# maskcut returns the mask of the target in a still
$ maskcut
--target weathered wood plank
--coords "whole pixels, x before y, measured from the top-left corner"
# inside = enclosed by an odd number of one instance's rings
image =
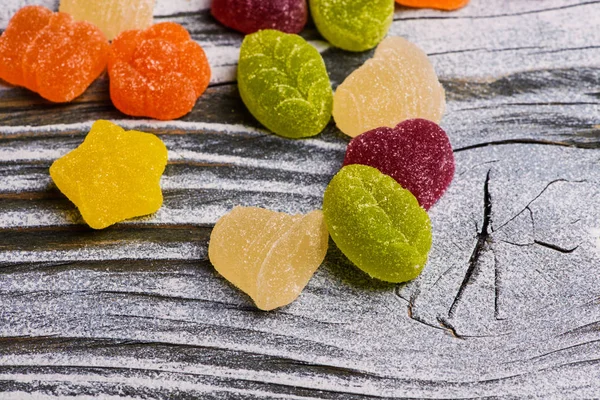
[[[468,7],[452,13],[398,7],[391,33],[409,38],[428,51],[447,92],[448,110],[443,123],[456,150],[457,174],[449,191],[431,211],[435,243],[424,275],[404,286],[373,282],[349,264],[332,243],[325,262],[296,303],[275,312],[258,312],[247,297],[218,277],[205,256],[212,223],[235,204],[256,205],[293,213],[320,207],[323,189],[341,164],[347,140],[332,124],[315,139],[291,141],[266,133],[244,108],[235,86],[235,63],[242,36],[219,26],[208,14],[209,0],[158,0],[155,19],[181,22],[206,49],[215,73],[210,87],[190,114],[178,121],[162,122],[126,118],[110,104],[106,75],[70,105],[52,105],[25,90],[0,85],[0,397],[10,399],[84,397],[119,398],[407,398],[550,398],[597,397],[600,392],[600,278],[596,272],[600,256],[600,30],[600,1],[587,0],[549,0],[534,2],[472,1]],[[170,161],[162,181],[166,204],[157,214],[97,232],[85,227],[73,206],[52,186],[47,170],[53,160],[80,144],[93,120],[103,118],[159,134],[169,148]],[[373,53],[352,54],[328,47],[311,25],[302,34],[322,51],[334,87]],[[32,1],[16,0],[0,11],[0,30],[15,9]],[[55,9],[57,0],[44,2]]]

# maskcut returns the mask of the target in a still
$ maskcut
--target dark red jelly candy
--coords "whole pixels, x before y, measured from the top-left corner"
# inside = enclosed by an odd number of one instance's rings
[[[395,128],[383,127],[374,129],[357,136],[349,143],[343,165],[358,164],[371,166],[392,177],[405,188],[412,192],[419,202],[421,206],[427,210],[443,195],[453,179],[455,168],[453,151],[448,137],[444,130],[435,123],[424,119],[411,119],[399,123]]]
[[[282,31],[288,33],[299,33],[303,28],[307,21],[307,5],[306,0],[213,0],[211,10],[214,17],[220,22],[226,26],[244,33],[248,34],[265,29],[273,29]]]

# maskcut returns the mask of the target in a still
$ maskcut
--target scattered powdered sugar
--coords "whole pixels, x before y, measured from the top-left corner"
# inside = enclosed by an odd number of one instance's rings
[[[33,173],[35,174],[19,175],[9,175],[4,177],[0,182],[0,192],[11,193],[17,193],[27,191],[39,191],[47,189],[51,184],[51,178],[48,174]]]
[[[27,251],[16,250],[10,251],[0,251],[0,261],[10,263],[26,263],[43,262],[49,260],[64,262],[68,261],[89,260],[117,260],[130,259],[153,260],[196,260],[206,258],[206,249],[202,246],[191,243],[162,244],[156,243],[138,243],[130,241],[122,245],[111,245],[89,246],[69,250]]]
[[[156,0],[154,11],[154,16],[167,16],[176,15],[182,13],[196,12],[202,10],[206,10],[210,8],[211,0]],[[5,29],[9,19],[19,9],[27,5],[42,5],[54,11],[58,11],[59,5],[59,0],[4,0],[0,12],[0,29]],[[101,7],[100,2],[97,7]]]
[[[25,6],[32,5],[40,5],[48,8],[54,11],[58,11],[59,0],[3,0],[0,9],[0,30],[6,29],[8,22],[13,15],[21,8]]]
[[[261,168],[302,173],[323,174],[327,175],[335,172],[336,166],[325,162],[316,162],[313,160],[304,160],[300,158],[284,159],[273,159],[257,158],[250,156],[241,156],[230,154],[218,154],[211,152],[196,150],[180,150],[174,149],[169,151],[168,156],[170,162],[199,162],[213,164],[224,164],[233,165],[250,168]],[[51,162],[61,157],[75,148],[60,146],[46,147],[43,143],[35,146],[19,147],[10,147],[0,148],[0,162],[16,162],[39,161]],[[309,148],[312,143],[308,142]]]
[[[204,393],[257,398],[297,398],[282,393],[227,384],[237,378],[259,381],[304,388],[379,396],[436,397],[469,396],[528,397],[595,397],[598,392],[597,370],[590,363],[592,331],[576,330],[597,323],[600,313],[597,303],[600,239],[599,216],[597,151],[521,144],[509,146],[499,145],[458,152],[456,176],[447,193],[431,211],[435,242],[423,275],[409,285],[382,288],[347,265],[328,264],[319,269],[298,301],[283,310],[267,314],[245,311],[250,302],[201,263],[206,258],[205,243],[162,243],[129,241],[119,244],[90,240],[88,247],[33,251],[1,250],[0,263],[13,269],[0,274],[0,336],[39,340],[35,353],[10,349],[11,339],[0,359],[3,369],[0,380],[8,382],[4,399],[58,399],[73,393],[79,398],[124,399],[107,391],[132,398],[147,397],[200,396]],[[593,2],[550,0],[543,2],[494,1],[476,2],[455,14],[405,9],[391,32],[408,36],[431,53],[439,74],[445,77],[457,76],[472,83],[449,90],[451,112],[442,122],[454,144],[466,145],[503,139],[542,138],[574,129],[563,122],[592,120],[596,106],[555,106],[566,99],[592,102],[593,85],[563,69],[552,76],[540,73],[527,93],[506,94],[493,92],[523,82],[516,79],[499,86],[484,86],[513,72],[598,64],[599,51],[579,49],[599,42]],[[91,122],[44,127],[1,127],[0,157],[7,168],[21,160],[40,159],[8,136],[49,131],[58,134],[89,130]],[[153,217],[125,223],[144,224],[160,223],[209,224],[228,210],[229,203],[198,206],[168,204]],[[56,226],[81,222],[76,210],[2,209],[2,222],[12,226]],[[485,176],[490,169],[492,225],[473,274],[452,316],[447,312],[462,284],[482,226]],[[126,128],[209,130],[258,137],[266,132],[233,125],[199,127],[195,122],[120,121]],[[205,182],[185,173],[164,180],[170,191],[182,187],[238,189],[242,182],[204,175]],[[254,168],[310,169],[309,160],[270,160],[223,155],[215,161]],[[37,172],[0,180],[0,191],[45,188],[49,177]],[[320,184],[261,181],[259,171],[248,185],[269,185],[270,190],[305,195]],[[249,354],[254,365],[233,366],[206,358],[211,349]],[[167,14],[210,5],[204,0],[157,1],[157,12]],[[304,141],[294,153],[312,149],[342,150],[343,144],[312,139]],[[46,268],[47,263],[85,260],[111,260],[96,269],[82,262],[59,269]],[[193,148],[175,155],[180,160],[210,160],[206,152]],[[71,149],[63,144],[40,154],[48,162]],[[0,12],[0,23],[6,24],[10,9],[27,2],[9,0]],[[38,336],[56,336],[68,346],[81,337],[87,348],[54,346],[52,339]],[[233,60],[227,79],[235,79],[235,45],[230,46],[222,60]],[[290,364],[289,370],[273,373],[267,355],[281,357],[281,370]],[[94,275],[99,278],[97,291],[80,292]],[[118,353],[137,345],[151,350],[130,356]],[[531,238],[567,249],[578,248],[569,254],[535,243]],[[147,259],[138,271],[120,260]],[[280,207],[305,207],[300,198]],[[203,358],[190,357],[195,345],[202,354]],[[536,13],[541,7],[557,10]],[[111,340],[111,346],[103,346],[101,340]],[[178,264],[167,269],[171,258]],[[496,16],[478,20],[477,15]],[[323,166],[311,169],[326,172]]]
[[[267,130],[258,129],[246,126],[235,124],[198,122],[192,122],[176,120],[168,121],[161,121],[145,119],[117,119],[110,121],[125,129],[130,130],[158,129],[173,130],[181,130],[189,132],[200,132],[204,131],[219,132],[234,134],[259,135],[269,134]],[[0,135],[13,135],[27,133],[59,133],[67,131],[90,131],[92,124],[96,121],[87,121],[78,123],[35,126],[23,125],[25,126],[0,126]]]
[[[172,16],[183,13],[197,12],[197,11],[210,9],[211,0],[156,0],[154,12],[154,16]]]
[[[594,228],[590,230],[590,232],[591,234],[596,247],[596,249],[599,255],[600,255],[600,228]]]
[[[301,187],[297,183],[271,180],[249,179],[235,179],[221,178],[210,172],[203,170],[196,174],[183,174],[164,176],[161,179],[161,188],[164,190],[183,190],[187,189],[194,190],[222,190],[260,192],[270,192],[296,194],[306,196],[310,196],[323,191],[326,186],[307,184]],[[4,178],[0,184],[0,193],[10,193],[42,191],[47,189],[53,184],[49,174],[45,174],[33,173],[35,174],[15,175],[11,175]]]
[[[266,396],[272,393],[257,390],[226,388],[215,385],[190,384],[179,379],[168,384],[164,381],[133,376],[128,379],[121,376],[114,377],[103,374],[91,372],[87,374],[67,375],[56,373],[42,373],[33,375],[21,374],[0,375],[0,379],[13,379],[19,382],[46,381],[63,381],[68,378],[71,382],[87,386],[102,383],[122,384],[133,387],[178,390],[182,389],[192,390],[196,392],[208,392],[220,390],[248,396],[252,395]],[[120,361],[129,368],[140,370],[152,370],[169,373],[179,373],[183,371],[189,374],[201,375],[229,379],[233,378],[245,381],[259,381],[287,386],[306,387],[306,381],[301,374],[261,371],[243,370],[212,365],[192,365],[188,363],[168,362],[158,366],[151,360],[142,360],[128,357],[124,357]],[[112,358],[96,356],[92,357],[84,357],[73,354],[57,360],[47,355],[24,355],[12,356],[0,361],[0,366],[20,365],[25,366],[33,366],[42,365],[56,367],[83,367],[112,368],[114,362]],[[368,395],[378,395],[377,389],[363,380],[358,380],[353,384],[349,384],[347,378],[332,377],[328,380],[309,386],[313,389]],[[286,395],[277,397],[283,399],[307,399],[303,396]]]
[[[14,390],[12,391],[5,391],[3,394],[3,399],[6,400],[56,400],[56,396],[44,394],[37,392],[29,393],[21,391]],[[138,400],[143,398],[141,397],[135,397],[115,395],[107,395],[105,394],[101,397],[105,400]],[[85,396],[77,396],[78,400],[98,400],[97,396]],[[30,376],[24,375],[28,377],[27,382],[31,382]]]

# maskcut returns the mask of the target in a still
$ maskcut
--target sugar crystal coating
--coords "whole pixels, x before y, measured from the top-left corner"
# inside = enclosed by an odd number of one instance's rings
[[[235,207],[232,211],[218,220],[211,234],[208,251],[210,261],[219,273],[237,287],[249,295],[261,310],[270,310],[287,305],[297,298],[325,257],[328,246],[328,234],[321,211],[317,210],[305,215],[291,215],[255,207]]]
[[[58,189],[77,206],[85,222],[94,229],[102,229],[123,220],[156,212],[160,208],[163,199],[159,182],[167,162],[167,149],[161,140],[153,134],[136,131],[127,131],[108,121],[99,120],[94,123],[88,135],[80,146],[54,162],[50,168],[50,174]]]
[[[154,25],[146,30],[132,30],[123,32],[111,43],[108,67],[110,82],[110,93],[112,102],[121,112],[133,116],[145,116],[162,120],[168,120],[178,118],[190,112],[199,96],[205,91],[209,84],[211,72],[206,56],[202,48],[190,38],[189,33],[181,26],[175,23],[167,22]]]
[[[392,177],[404,188],[409,190],[417,199],[422,207],[428,210],[444,193],[453,179],[455,168],[453,151],[447,134],[436,123],[423,119],[412,119],[401,122],[394,128],[382,127],[364,133],[356,137],[349,143],[343,165],[358,164],[366,165],[376,168],[383,173]]]
[[[372,129],[384,126],[393,127],[403,120],[414,118],[423,118],[439,123],[445,110],[445,92],[438,80],[434,69],[424,52],[415,45],[400,37],[387,37],[377,48],[373,58],[368,60],[365,64],[350,74],[337,89],[334,96],[333,116],[339,129],[346,134],[353,137]]]
[[[88,21],[99,27],[110,41],[120,33],[127,30],[136,29],[144,29],[152,25],[155,0],[104,0],[101,2],[95,2],[87,0],[61,0],[60,3],[59,11],[67,13],[71,15],[77,20]]]
[[[396,2],[402,5],[418,8],[431,8],[445,10],[454,10],[465,6],[470,0],[396,0]]]
[[[299,33],[303,28],[307,21],[307,5],[306,0],[213,0],[211,8],[212,15],[221,23],[235,30],[248,34],[267,29],[273,29],[288,33]]]
[[[258,121],[276,134],[290,138],[297,138],[313,136],[321,132],[330,120],[333,98],[332,91],[323,59],[317,50],[298,35],[284,33],[274,30],[263,30],[245,37],[242,44],[238,68],[238,85],[242,99],[249,110]]]
[[[318,30],[332,45],[348,51],[364,51],[375,47],[385,36],[393,20],[394,8],[394,0],[309,0],[311,13]]]
[[[70,15],[63,13],[54,13],[41,6],[27,6],[20,9],[11,19],[6,29],[0,38],[0,77],[13,85],[23,86],[54,102],[68,102],[82,94],[87,88],[102,72],[106,66],[108,56],[109,46],[106,38],[98,28],[87,22],[75,22]]]
[[[390,282],[404,282],[416,278],[421,272],[425,265],[432,241],[430,220],[425,210],[420,207],[416,199],[408,190],[404,189],[392,178],[369,166],[356,164],[343,167],[334,177],[324,193],[323,210],[327,227],[332,238],[340,250],[359,268],[374,278]]]

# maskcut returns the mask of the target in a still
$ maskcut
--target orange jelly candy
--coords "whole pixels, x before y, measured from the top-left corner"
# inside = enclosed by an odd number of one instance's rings
[[[105,36],[98,28],[87,22],[75,22],[70,15],[63,13],[54,13],[43,6],[27,6],[20,9],[11,19],[4,33],[0,38],[0,78],[14,85],[23,86],[54,102],[68,102],[82,94],[87,88],[102,72],[107,64],[109,45]]]
[[[431,8],[445,10],[453,10],[461,8],[465,6],[470,0],[396,0],[397,3],[410,7],[421,8]]]
[[[132,30],[123,32],[114,39],[111,46],[108,67],[110,82],[110,95],[115,107],[124,113],[133,116],[144,116],[162,120],[168,120],[178,118],[190,112],[199,96],[208,88],[211,73],[210,67],[202,47],[193,41],[187,31],[176,23],[167,22],[157,24],[145,30]]]

